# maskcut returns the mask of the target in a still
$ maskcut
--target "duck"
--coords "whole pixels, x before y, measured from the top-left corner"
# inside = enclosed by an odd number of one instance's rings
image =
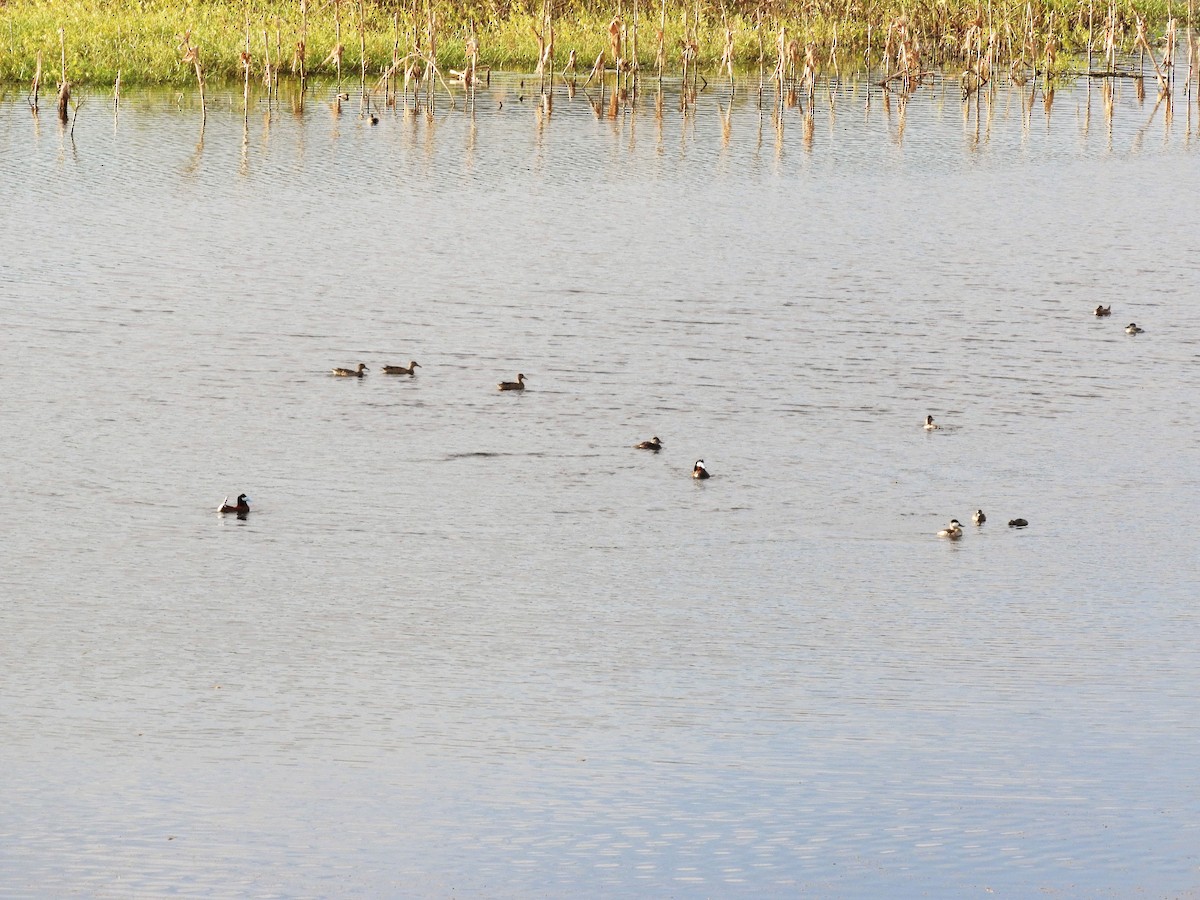
[[[365,364],[359,363],[356,369],[351,369],[338,367],[334,367],[331,371],[334,376],[343,377],[355,377],[362,378],[365,372],[370,370]]]
[[[1012,528],[1020,528],[1027,527],[1029,523],[1025,518],[1016,518],[1008,521],[1008,526]]]
[[[1125,329],[1126,333],[1132,335],[1142,333],[1144,332],[1144,329],[1136,325],[1136,323],[1130,323]]]
[[[638,449],[650,450],[656,452],[660,450],[663,445],[658,437],[654,436],[651,440],[639,442],[633,446]]]
[[[521,391],[525,390],[524,380],[525,376],[519,373],[516,381],[503,381],[497,384],[500,391]]]
[[[943,538],[947,538],[951,540],[956,540],[960,539],[963,533],[960,522],[956,519],[952,519],[948,527],[938,532],[937,536]]]
[[[411,361],[408,367],[400,366],[384,365],[382,369],[383,374],[396,375],[415,375],[415,368],[422,366],[415,361]]]
[[[941,426],[934,423],[932,415],[927,415],[924,425],[924,429],[927,431],[938,430]]]
[[[1111,304],[1107,307],[1099,305],[1094,309],[1094,315],[1098,317],[1105,317],[1111,315]]]
[[[986,522],[986,516],[981,509],[978,509],[972,516],[972,521],[976,526],[980,526]]]
[[[694,479],[699,479],[701,480],[711,478],[710,474],[705,467],[704,461],[701,459],[696,461],[691,474]]]
[[[219,514],[235,513],[240,517],[246,516],[250,510],[248,497],[243,493],[238,495],[235,506],[228,504],[228,496],[226,496],[218,510]]]

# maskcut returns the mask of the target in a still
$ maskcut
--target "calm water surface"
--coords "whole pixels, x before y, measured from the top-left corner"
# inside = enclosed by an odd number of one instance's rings
[[[548,117],[512,77],[480,95],[474,116],[442,98],[432,116],[385,110],[375,128],[321,90],[302,113],[217,94],[202,128],[194,96],[84,97],[71,139],[47,111],[35,122],[15,89],[0,104],[0,308],[4,322],[0,466],[7,503],[0,571],[0,893],[9,896],[529,896],[916,895],[1196,896],[1200,891],[1200,622],[1195,510],[1200,500],[1197,125],[1181,95],[1171,113],[1120,83],[1109,115],[1100,87],[1062,86],[1051,104],[1014,87],[964,111],[954,83],[919,92],[905,107],[856,81],[821,88],[811,117],[705,93],[685,115],[674,90],[615,115],[560,92]],[[989,520],[955,545],[933,533],[980,506]],[[213,514],[221,497],[247,492],[254,510],[246,522]],[[362,381],[330,377],[329,366],[365,362],[373,371]],[[381,364],[422,363],[415,378],[382,376]],[[520,371],[529,379],[524,395],[494,390]],[[656,433],[666,448],[656,456],[630,447]],[[705,484],[687,476],[699,456],[714,474]]]

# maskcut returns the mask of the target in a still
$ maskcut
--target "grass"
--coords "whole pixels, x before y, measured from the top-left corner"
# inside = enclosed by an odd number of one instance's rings
[[[60,28],[65,40],[67,77],[75,84],[112,84],[120,71],[122,84],[182,84],[196,81],[194,65],[184,61],[186,39],[197,49],[207,81],[241,81],[245,50],[251,70],[260,73],[266,58],[282,73],[300,69],[300,41],[308,75],[335,76],[339,25],[343,78],[356,79],[364,53],[370,78],[390,66],[395,49],[403,57],[421,41],[427,49],[425,0],[313,1],[303,16],[300,1],[142,0],[0,0],[0,83],[29,84],[42,55],[45,85],[57,80],[60,67]],[[701,68],[715,73],[725,49],[725,26],[731,28],[735,64],[758,67],[761,49],[767,73],[776,67],[778,28],[786,28],[785,51],[799,61],[810,43],[823,68],[830,68],[835,39],[839,67],[857,68],[870,41],[875,66],[892,27],[903,17],[908,44],[923,68],[972,58],[993,34],[997,65],[1021,61],[1033,68],[1045,65],[1045,44],[1052,35],[1058,52],[1050,67],[1067,68],[1071,57],[1085,52],[1091,12],[1093,45],[1100,48],[1106,19],[1113,13],[1114,39],[1125,49],[1132,48],[1139,15],[1159,34],[1173,11],[1180,29],[1191,19],[1189,8],[1160,0],[1022,0],[740,0],[723,7],[713,2],[668,1],[664,40],[666,72],[680,72],[682,47],[690,43]],[[463,4],[434,0],[438,65],[442,71],[464,68],[469,25],[476,22],[480,65],[499,69],[533,71],[539,54],[533,30],[542,28],[543,0],[469,0]],[[609,26],[621,3],[627,54],[635,15],[631,0],[616,0],[604,7],[567,0],[553,1],[556,67],[561,69],[573,48],[585,77],[600,52],[607,52],[612,67]],[[638,62],[643,75],[655,72],[661,5],[638,8]]]

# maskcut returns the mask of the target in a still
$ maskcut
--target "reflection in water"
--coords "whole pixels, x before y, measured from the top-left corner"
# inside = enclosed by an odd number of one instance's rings
[[[1084,104],[1082,131],[1082,137],[1085,143],[1090,132],[1091,123],[1092,101],[1092,79],[1087,79],[1086,94],[1086,98]]]
[[[462,105],[452,93],[446,114],[439,114],[433,97],[403,90],[403,101],[376,107],[368,91],[364,107],[372,125],[385,119],[408,123],[412,134],[421,129],[426,156],[433,156],[433,136],[442,121],[461,113],[470,124],[464,146],[473,154],[494,113],[510,109],[529,105],[536,141],[541,144],[561,111],[569,122],[582,109],[618,128],[634,128],[641,115],[654,116],[656,151],[662,153],[671,124],[664,114],[671,94],[677,99],[682,147],[706,130],[702,122],[715,122],[714,137],[726,151],[737,145],[737,119],[753,114],[762,122],[769,115],[774,135],[774,160],[781,161],[791,123],[799,125],[791,134],[806,152],[817,152],[816,122],[818,110],[824,111],[822,134],[831,138],[824,152],[837,152],[834,138],[857,124],[839,122],[838,102],[855,99],[862,90],[863,123],[872,132],[877,110],[895,146],[904,146],[911,103],[941,111],[953,106],[953,94],[961,94],[959,110],[963,147],[976,153],[991,142],[997,121],[1008,121],[1010,107],[1020,108],[1020,140],[1029,143],[1038,89],[1047,134],[1057,128],[1052,111],[1066,90],[1085,147],[1092,133],[1093,78],[1069,83],[1037,77],[1003,87],[991,79],[962,92],[952,81],[941,81],[939,91],[927,84],[912,94],[858,81],[826,80],[810,102],[803,102],[787,84],[761,93],[751,84],[733,92],[693,93],[693,86],[658,84],[649,102],[606,77],[597,78],[595,87],[577,92],[573,81],[562,79],[533,95],[525,83],[499,76],[491,89],[495,104],[482,107],[464,91]],[[264,104],[260,149],[252,152],[248,110],[256,101],[255,94],[238,85],[242,110],[238,171],[245,175],[251,171],[253,152],[267,153],[280,86],[276,75],[269,86],[262,88],[257,100]],[[1164,141],[1169,141],[1175,129],[1173,91],[1158,95],[1138,130],[1131,134],[1131,149],[1141,150],[1148,127],[1161,119]],[[1113,122],[1121,107],[1120,78],[1105,77],[1096,79],[1108,150],[1115,150],[1117,135]],[[331,93],[327,100],[332,125],[327,136],[334,141],[340,139],[345,93]],[[304,121],[304,106],[298,86],[286,81],[295,120]],[[204,149],[204,127],[184,171],[194,174]],[[62,154],[68,149],[77,120],[60,129]],[[1185,137],[1191,139],[1193,115],[1189,96],[1183,126]],[[1131,78],[1136,103],[1145,98],[1143,79]],[[711,103],[712,120],[695,116],[705,102]],[[114,131],[120,126],[120,97],[114,97]],[[40,130],[36,109],[32,114],[35,136]],[[756,144],[761,144],[761,128],[754,130]],[[626,144],[633,153],[636,142]]]
[[[249,117],[247,112],[243,117],[243,125],[241,147],[238,170],[239,174],[244,177],[249,174]]]
[[[471,105],[464,149],[464,169],[468,174],[474,171],[475,165],[475,158],[478,136],[478,125],[474,101]]]
[[[1114,94],[1116,89],[1114,80],[1104,79],[1102,83],[1102,100],[1106,124],[1107,148],[1111,153],[1113,149],[1114,103]]]
[[[190,157],[183,167],[183,174],[190,177],[195,176],[199,170],[204,150],[206,125],[207,117],[201,115],[199,126],[199,130],[197,140],[193,151]]]

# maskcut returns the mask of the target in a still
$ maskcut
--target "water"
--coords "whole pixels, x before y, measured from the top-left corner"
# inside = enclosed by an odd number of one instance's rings
[[[11,93],[0,107],[0,305],[5,325],[0,471],[8,491],[0,602],[0,892],[9,895],[711,896],[802,892],[820,895],[1181,895],[1200,886],[1197,778],[1200,571],[1192,526],[1200,475],[1195,170],[1200,132],[1182,101],[1171,118],[1121,84],[1108,117],[1100,88],[1061,87],[1050,106],[1013,87],[964,115],[953,83],[918,93],[905,107],[854,81],[821,90],[812,120],[706,94],[683,116],[674,90],[614,119],[560,93],[548,118],[510,77],[480,97],[474,117],[442,100],[432,118],[385,111],[375,128],[319,93],[302,115],[217,94],[202,130],[194,96],[131,95],[117,117],[101,94],[85,98],[72,137]],[[955,545],[933,533],[979,506],[990,519]],[[253,501],[247,521],[213,514],[219,501],[246,491]],[[361,382],[327,374],[362,361],[373,369]],[[379,373],[413,358],[422,364],[415,379]],[[520,371],[529,379],[524,395],[494,390]],[[654,434],[666,445],[657,456],[630,446]],[[702,484],[687,475],[700,456],[714,476]]]

